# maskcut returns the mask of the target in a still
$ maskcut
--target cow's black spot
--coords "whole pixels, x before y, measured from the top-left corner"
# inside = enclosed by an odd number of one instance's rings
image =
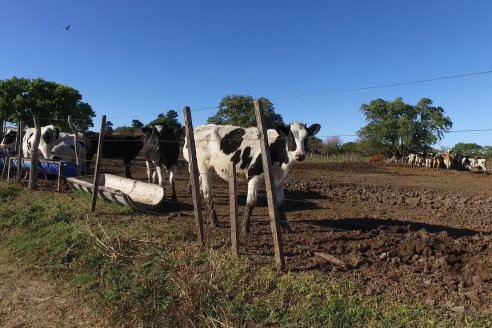
[[[263,172],[262,158],[261,153],[256,159],[253,165],[249,168],[248,173],[248,180],[249,180],[255,176],[262,174]]]
[[[240,168],[243,169],[247,168],[251,164],[252,158],[250,155],[251,155],[251,147],[247,146],[249,147],[245,147],[245,148],[242,155],[242,162]]]
[[[42,136],[42,137],[46,144],[50,144],[51,140],[51,133],[48,132],[50,131],[46,131]]]
[[[243,136],[245,135],[245,130],[241,128],[238,128],[233,130],[224,136],[220,143],[220,148],[224,153],[228,155],[236,151],[240,146],[243,140]]]
[[[289,132],[288,141],[288,150],[291,151],[295,151],[297,147],[295,141],[294,136],[292,132],[292,131]]]
[[[288,164],[289,160],[286,148],[286,140],[280,137],[275,140],[275,142],[270,145],[270,150],[272,165],[278,162],[280,167],[283,164]]]
[[[237,150],[234,155],[231,159],[235,165],[238,163],[239,163],[241,156],[241,150]]]
[[[70,148],[75,150],[75,149],[74,145],[71,145]]]

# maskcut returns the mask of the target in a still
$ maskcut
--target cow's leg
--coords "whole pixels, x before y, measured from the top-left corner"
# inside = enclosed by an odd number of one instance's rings
[[[160,187],[162,187],[164,192],[164,196],[166,195],[164,181],[165,179],[162,172],[162,166],[158,164],[155,164],[155,167],[158,180],[157,183]]]
[[[152,165],[151,162],[147,161],[145,162],[146,164],[146,169],[148,181],[148,183],[152,183],[153,182],[152,180],[153,168],[150,166]]]
[[[125,177],[130,178],[132,178],[131,171],[131,160],[126,159],[124,160],[125,172]]]
[[[201,191],[203,196],[207,203],[207,208],[210,220],[211,226],[215,227],[216,225],[217,227],[217,218],[216,211],[215,211],[211,192],[210,187],[210,185],[208,177],[208,173],[201,173],[207,171],[203,171],[199,170],[200,174],[200,181]]]
[[[177,168],[177,166],[172,164],[169,170],[169,182],[171,186],[171,200],[175,202],[177,202],[176,190],[175,185],[175,179]]]
[[[253,210],[257,202],[257,194],[259,186],[260,186],[261,180],[260,176],[255,176],[248,181],[248,189],[245,212],[242,224],[242,233],[247,235],[250,231],[250,221]]]
[[[277,186],[276,189],[277,207],[278,205],[279,220],[280,226],[283,232],[292,232],[292,230],[288,222],[288,221],[285,210],[285,198],[284,194],[283,185],[281,186]]]

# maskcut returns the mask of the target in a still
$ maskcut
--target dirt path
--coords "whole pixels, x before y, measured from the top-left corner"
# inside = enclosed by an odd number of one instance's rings
[[[91,311],[85,301],[68,294],[64,286],[52,280],[44,279],[36,274],[42,271],[35,268],[22,267],[17,263],[10,262],[5,255],[0,253],[0,327],[12,327],[102,327],[91,319]]]

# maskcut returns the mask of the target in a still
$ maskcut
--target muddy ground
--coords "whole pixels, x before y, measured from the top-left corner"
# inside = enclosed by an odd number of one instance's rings
[[[329,280],[335,281],[348,279],[359,286],[365,295],[385,295],[398,296],[451,312],[492,314],[492,174],[441,170],[437,172],[405,167],[359,163],[303,164],[294,168],[286,183],[286,201],[287,215],[293,229],[292,233],[282,235],[288,271],[315,270],[323,272]],[[253,213],[251,234],[240,241],[242,253],[272,265],[273,249],[265,193],[262,192],[258,206]],[[219,228],[206,230],[211,234],[209,243],[214,247],[229,247],[229,217],[228,184],[215,178],[213,192],[219,215]],[[178,175],[178,199],[189,205],[192,199],[185,193],[188,177],[182,166]],[[189,210],[169,214],[179,219],[186,218],[186,224],[193,224],[193,213]],[[245,202],[245,183],[239,182],[239,201],[241,218]],[[328,254],[329,261],[318,253]]]
[[[492,174],[440,170],[439,172],[391,165],[356,163],[332,163],[318,164],[302,163],[293,169],[286,183],[285,191],[287,215],[293,229],[292,233],[282,234],[287,269],[291,271],[320,271],[331,281],[350,281],[361,289],[363,294],[399,297],[420,304],[429,305],[450,313],[492,314]],[[273,249],[265,193],[262,191],[252,219],[251,233],[240,240],[241,253],[257,261],[273,266]],[[208,247],[228,248],[230,244],[228,184],[218,179],[213,179],[213,192],[219,217],[219,228],[206,227]],[[194,224],[191,196],[187,194],[188,175],[187,166],[182,163],[179,168],[177,183],[178,203],[166,202],[160,214],[189,226]],[[113,162],[101,168],[103,172],[123,174],[121,163]],[[145,180],[145,170],[141,162],[136,162],[132,172],[135,178]],[[246,183],[239,182],[239,201],[241,218],[244,208]]]

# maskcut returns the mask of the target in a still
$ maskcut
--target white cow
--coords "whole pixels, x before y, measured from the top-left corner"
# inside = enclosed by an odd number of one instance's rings
[[[72,134],[61,132],[57,140],[57,144],[53,147],[52,152],[53,154],[52,159],[62,160],[67,162],[76,163],[75,149],[74,142],[74,134]],[[81,162],[84,163],[86,159],[86,155],[88,148],[90,144],[84,137],[82,133],[78,133],[78,156]]]
[[[58,128],[55,128],[52,124],[47,126],[41,127],[41,135],[40,142],[38,148],[38,156],[47,159],[51,159],[53,155],[53,147],[57,144],[60,132]],[[35,128],[28,128],[25,132],[23,139],[22,150],[23,148],[23,156],[26,158],[30,158],[31,154],[31,148],[34,141]]]
[[[210,187],[209,173],[213,170],[223,179],[227,181],[229,177],[229,164],[232,160],[236,166],[237,172],[245,175],[248,181],[248,188],[245,215],[242,224],[243,233],[249,232],[250,219],[253,209],[256,204],[258,191],[264,181],[261,153],[258,130],[254,127],[246,128],[228,125],[223,126],[211,124],[195,127],[194,132],[198,170],[200,174],[200,183],[202,194],[207,201],[210,218],[212,225],[216,225],[216,215],[213,205]],[[290,231],[284,209],[285,198],[283,186],[288,173],[293,163],[303,161],[306,157],[306,139],[320,131],[320,124],[314,124],[309,127],[302,123],[295,122],[287,126],[281,125],[276,128],[267,131],[271,154],[274,185],[282,227]],[[185,142],[183,153],[185,158],[189,163],[188,152],[188,146]]]
[[[487,172],[486,165],[487,159],[485,158],[480,158],[476,156],[474,157],[463,157],[462,162],[462,166],[467,169],[471,171],[471,168],[478,168],[482,170],[485,174]]]

